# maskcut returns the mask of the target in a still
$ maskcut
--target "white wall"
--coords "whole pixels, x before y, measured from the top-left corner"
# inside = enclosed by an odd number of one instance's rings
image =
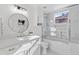
[[[31,26],[29,27],[31,27],[30,30],[31,31],[35,32],[34,33],[34,35],[39,35],[39,33],[37,32],[39,32],[38,29],[39,31],[39,27],[37,25],[38,14],[37,13],[37,5],[33,4],[35,5],[31,4],[24,4],[26,5],[22,4],[22,6],[20,3],[20,7],[21,6],[27,9],[28,10],[28,14]]]
[[[10,34],[15,34],[16,36],[16,33],[12,32],[9,27],[8,24],[8,20],[9,16],[14,12],[12,12],[10,7],[8,7],[12,5],[8,5],[4,4],[6,5],[0,5],[0,16],[2,17],[3,29],[3,38],[4,38],[8,37],[6,38],[13,36]]]
[[[9,28],[8,23],[8,19],[12,14],[17,13],[19,12],[16,12],[12,11],[12,5],[6,4],[2,4],[4,5],[0,5],[0,16],[2,17],[3,27],[3,39],[8,39],[9,37],[9,39],[13,37],[16,37],[18,34],[15,32],[14,32]],[[39,35],[38,31],[39,33],[38,29],[39,29],[37,25],[37,9],[35,5],[27,5],[29,4],[23,5],[23,4],[19,6],[22,6],[24,8],[26,8],[28,12],[28,16],[27,16],[30,24],[29,27],[28,32],[31,31],[29,32],[33,32],[34,35]],[[26,33],[26,32],[25,31],[25,33]]]

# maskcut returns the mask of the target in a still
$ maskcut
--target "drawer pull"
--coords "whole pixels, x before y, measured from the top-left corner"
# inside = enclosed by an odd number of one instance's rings
[[[12,51],[16,48],[11,48],[7,51]]]

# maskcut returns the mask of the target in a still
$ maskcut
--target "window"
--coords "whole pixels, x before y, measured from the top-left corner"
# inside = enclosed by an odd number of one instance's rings
[[[55,17],[55,23],[64,23],[68,21],[68,17],[69,11],[62,11],[64,12],[60,12],[56,13],[54,17]]]

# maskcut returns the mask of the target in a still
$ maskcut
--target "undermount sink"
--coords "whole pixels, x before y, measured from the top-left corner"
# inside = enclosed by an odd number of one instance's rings
[[[32,40],[33,38],[37,38],[39,36],[26,36],[24,37],[18,37],[17,40]]]
[[[30,39],[30,37],[18,37],[17,40],[26,40]]]

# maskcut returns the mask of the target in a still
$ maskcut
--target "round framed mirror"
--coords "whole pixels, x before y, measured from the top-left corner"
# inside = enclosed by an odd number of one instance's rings
[[[19,14],[14,14],[10,16],[8,20],[8,24],[12,31],[19,33],[23,33],[24,32],[28,29],[29,23],[28,19],[25,15]]]

